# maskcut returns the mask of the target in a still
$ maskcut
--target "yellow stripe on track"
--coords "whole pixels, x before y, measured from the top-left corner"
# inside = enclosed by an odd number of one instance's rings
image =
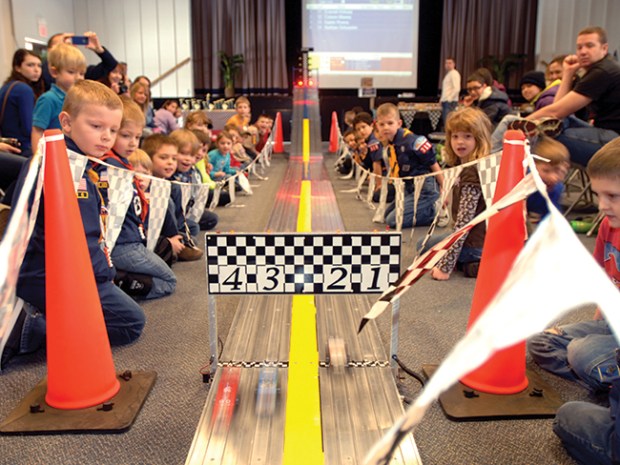
[[[318,374],[319,360],[317,344],[316,311],[313,295],[294,295],[292,307],[286,412],[283,461],[283,465],[320,465],[324,463],[322,440],[319,382]],[[309,180],[303,180],[301,184],[297,228],[297,232],[311,232],[311,184]],[[304,141],[303,161],[306,168],[309,160],[309,121],[304,119],[303,133]]]

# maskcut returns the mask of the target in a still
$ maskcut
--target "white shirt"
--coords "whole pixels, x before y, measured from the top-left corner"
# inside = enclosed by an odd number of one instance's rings
[[[440,102],[453,102],[458,101],[461,87],[461,77],[459,72],[455,69],[448,71],[445,76],[442,83],[442,90],[440,100]]]

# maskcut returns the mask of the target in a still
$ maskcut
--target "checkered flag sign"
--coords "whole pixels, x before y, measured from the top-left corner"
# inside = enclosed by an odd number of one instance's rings
[[[485,200],[487,207],[490,207],[492,204],[501,160],[502,152],[497,152],[481,159],[477,165],[482,189],[482,194]]]
[[[440,119],[441,117],[441,110],[428,110],[427,114],[428,113],[429,117],[433,130],[436,130]]]
[[[68,157],[75,191],[77,192],[79,183],[83,175],[86,166],[88,162],[88,158],[85,156],[71,150],[67,150]]]
[[[208,199],[209,191],[209,186],[205,184],[201,184],[197,186],[196,192],[194,195],[195,201],[188,214],[187,218],[197,223],[199,222],[202,215],[205,209],[206,203]]]
[[[105,241],[110,251],[114,248],[115,243],[121,231],[125,216],[133,197],[134,190],[133,181],[133,172],[125,169],[121,169],[113,166],[107,166],[107,171],[109,187],[108,188],[108,215]]]
[[[343,234],[323,233],[241,234],[206,234],[205,256],[207,265],[208,292],[212,294],[267,294],[379,293],[398,278],[400,271],[401,234],[393,233],[347,233]]]
[[[0,246],[0,262],[4,264],[0,269],[0,353],[2,353],[7,340],[14,326],[21,309],[16,303],[16,285],[19,272],[34,225],[38,212],[39,201],[42,189],[43,171],[41,167],[41,155],[35,155],[27,173],[20,195],[12,211],[11,218]],[[29,213],[28,202],[34,188],[35,199]]]
[[[368,321],[377,317],[397,298],[401,296],[406,292],[425,274],[431,270],[447,252],[453,244],[476,225],[493,216],[503,209],[525,198],[537,189],[531,172],[507,194],[490,207],[481,213],[461,228],[457,230],[414,260],[405,272],[375,303],[370,310],[363,318],[360,324],[359,331],[361,331]]]
[[[165,217],[167,211],[170,194],[171,186],[169,182],[163,179],[156,178],[152,178],[150,186],[149,211],[149,225],[147,233],[147,248],[152,251],[155,249]]]

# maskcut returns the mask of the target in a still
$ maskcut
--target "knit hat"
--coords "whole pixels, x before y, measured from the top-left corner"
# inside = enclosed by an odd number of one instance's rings
[[[520,81],[519,88],[524,84],[532,84],[538,87],[542,90],[546,88],[545,74],[541,71],[531,71],[524,74]]]

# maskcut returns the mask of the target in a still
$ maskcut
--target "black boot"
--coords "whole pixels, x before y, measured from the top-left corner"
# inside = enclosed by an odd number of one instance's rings
[[[125,271],[118,270],[115,277],[114,282],[128,295],[134,298],[144,298],[148,295],[152,288],[152,276],[142,274],[125,272]]]

